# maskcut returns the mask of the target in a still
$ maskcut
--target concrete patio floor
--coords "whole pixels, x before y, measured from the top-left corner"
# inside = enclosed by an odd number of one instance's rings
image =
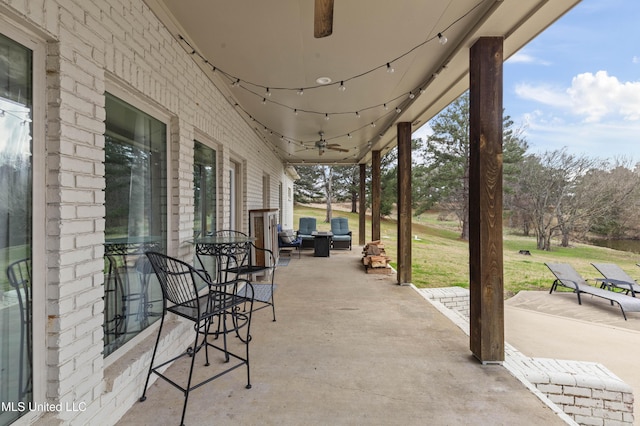
[[[360,248],[354,247],[353,251],[332,251],[330,258],[314,258],[312,251],[303,251],[301,259],[293,255],[288,266],[279,267],[276,273],[276,302],[277,322],[272,322],[267,309],[256,312],[252,325],[251,360],[252,389],[244,389],[246,369],[240,368],[192,392],[185,420],[186,425],[307,425],[326,424],[349,425],[462,425],[565,424],[562,420],[527,389],[503,367],[498,365],[481,365],[470,353],[468,336],[409,286],[397,286],[394,276],[366,274],[360,262]],[[179,424],[183,395],[164,381],[158,381],[151,386],[144,403],[136,403],[120,421],[119,425]],[[174,365],[167,370],[174,375],[186,375],[185,365]]]

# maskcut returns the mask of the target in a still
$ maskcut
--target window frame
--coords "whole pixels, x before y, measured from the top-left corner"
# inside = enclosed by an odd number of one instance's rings
[[[167,253],[172,254],[174,248],[172,219],[175,209],[172,203],[172,184],[174,177],[172,156],[171,123],[172,115],[164,108],[115,78],[107,75],[105,81],[105,92],[125,102],[165,124],[166,134],[166,195],[167,203],[166,210],[166,238],[165,245]],[[160,321],[155,321],[121,346],[103,358],[105,368],[112,365],[147,337],[156,334]],[[103,241],[105,238],[105,231],[103,231]]]
[[[48,283],[46,279],[46,241],[47,237],[46,228],[46,149],[46,62],[46,42],[44,38],[11,21],[0,15],[1,33],[8,38],[32,51],[32,116],[32,234],[31,238],[32,266],[32,283],[42,283],[38,288],[32,287],[32,377],[33,401],[42,401],[46,399],[47,372],[46,355],[46,328]],[[37,413],[27,413],[16,421],[29,421],[37,417]]]

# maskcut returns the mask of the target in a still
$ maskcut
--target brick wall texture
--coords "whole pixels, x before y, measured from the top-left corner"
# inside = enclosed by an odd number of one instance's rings
[[[48,413],[38,421],[44,424],[66,423],[83,424],[105,424],[116,421],[135,401],[140,392],[150,355],[146,349],[153,345],[142,338],[126,358],[127,364],[117,361],[108,366],[103,357],[103,268],[105,213],[104,199],[105,91],[118,90],[167,117],[169,123],[170,183],[169,254],[188,258],[193,252],[187,240],[192,236],[193,210],[193,143],[196,133],[214,142],[224,170],[232,160],[242,165],[245,197],[243,208],[262,208],[262,176],[270,175],[269,205],[277,208],[280,182],[285,189],[291,186],[291,180],[285,175],[282,160],[265,147],[264,143],[202,71],[192,57],[141,0],[0,0],[0,33],[7,22],[44,46],[42,90],[46,91],[44,113],[46,127],[44,140],[34,140],[34,155],[44,156],[45,202],[40,212],[46,224],[44,256],[40,263],[46,278],[44,304],[46,323],[37,326],[45,335],[36,337],[36,351],[42,354],[44,370],[36,368],[35,383],[48,402],[67,404],[82,402],[87,403],[85,412]],[[174,329],[162,343],[163,352],[186,347],[184,339],[191,334],[180,333],[181,325],[176,323]],[[221,202],[219,216],[223,217],[228,204]],[[221,174],[225,188],[226,174]]]

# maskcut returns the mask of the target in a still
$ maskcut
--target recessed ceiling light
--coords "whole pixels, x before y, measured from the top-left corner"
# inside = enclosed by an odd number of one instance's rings
[[[326,85],[331,83],[332,82],[331,78],[327,77],[320,77],[316,79],[316,82],[321,85]]]

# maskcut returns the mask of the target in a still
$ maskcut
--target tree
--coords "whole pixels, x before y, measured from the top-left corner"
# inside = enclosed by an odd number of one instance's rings
[[[590,171],[584,178],[580,189],[586,193],[586,197],[591,201],[591,206],[585,206],[591,213],[580,235],[582,238],[587,231],[593,231],[609,237],[620,238],[629,236],[625,235],[636,226],[636,221],[640,200],[640,174],[638,170],[632,170],[630,161],[618,158],[609,163],[604,164],[602,169]]]
[[[415,192],[418,211],[424,211],[437,203],[440,208],[455,213],[461,225],[461,238],[466,240],[469,236],[469,162],[470,158],[469,133],[469,94],[467,91],[429,122],[434,134],[428,138],[424,155],[425,163],[416,168],[417,179]],[[503,174],[505,181],[505,192],[510,191],[519,170],[518,165],[522,160],[528,146],[522,135],[522,129],[514,129],[514,124],[510,117],[505,115],[503,119]]]
[[[359,192],[359,166],[355,165],[353,166],[337,166],[333,168],[333,191],[337,201],[342,201],[349,200],[351,203],[351,212],[353,213],[357,212]]]
[[[321,189],[318,185],[321,171],[321,166],[301,166],[296,169],[301,179],[296,180],[294,188],[294,202],[301,203],[316,202],[322,200],[323,193]]]
[[[537,249],[549,251],[551,247],[551,240],[557,233],[562,236],[562,246],[568,246],[572,235],[578,231],[586,232],[595,218],[601,216],[606,206],[613,201],[611,189],[602,184],[594,185],[600,180],[596,171],[600,165],[596,160],[587,157],[568,154],[565,149],[544,152],[541,156],[528,155],[523,162],[513,204],[514,208],[519,209],[534,227],[537,238]]]

